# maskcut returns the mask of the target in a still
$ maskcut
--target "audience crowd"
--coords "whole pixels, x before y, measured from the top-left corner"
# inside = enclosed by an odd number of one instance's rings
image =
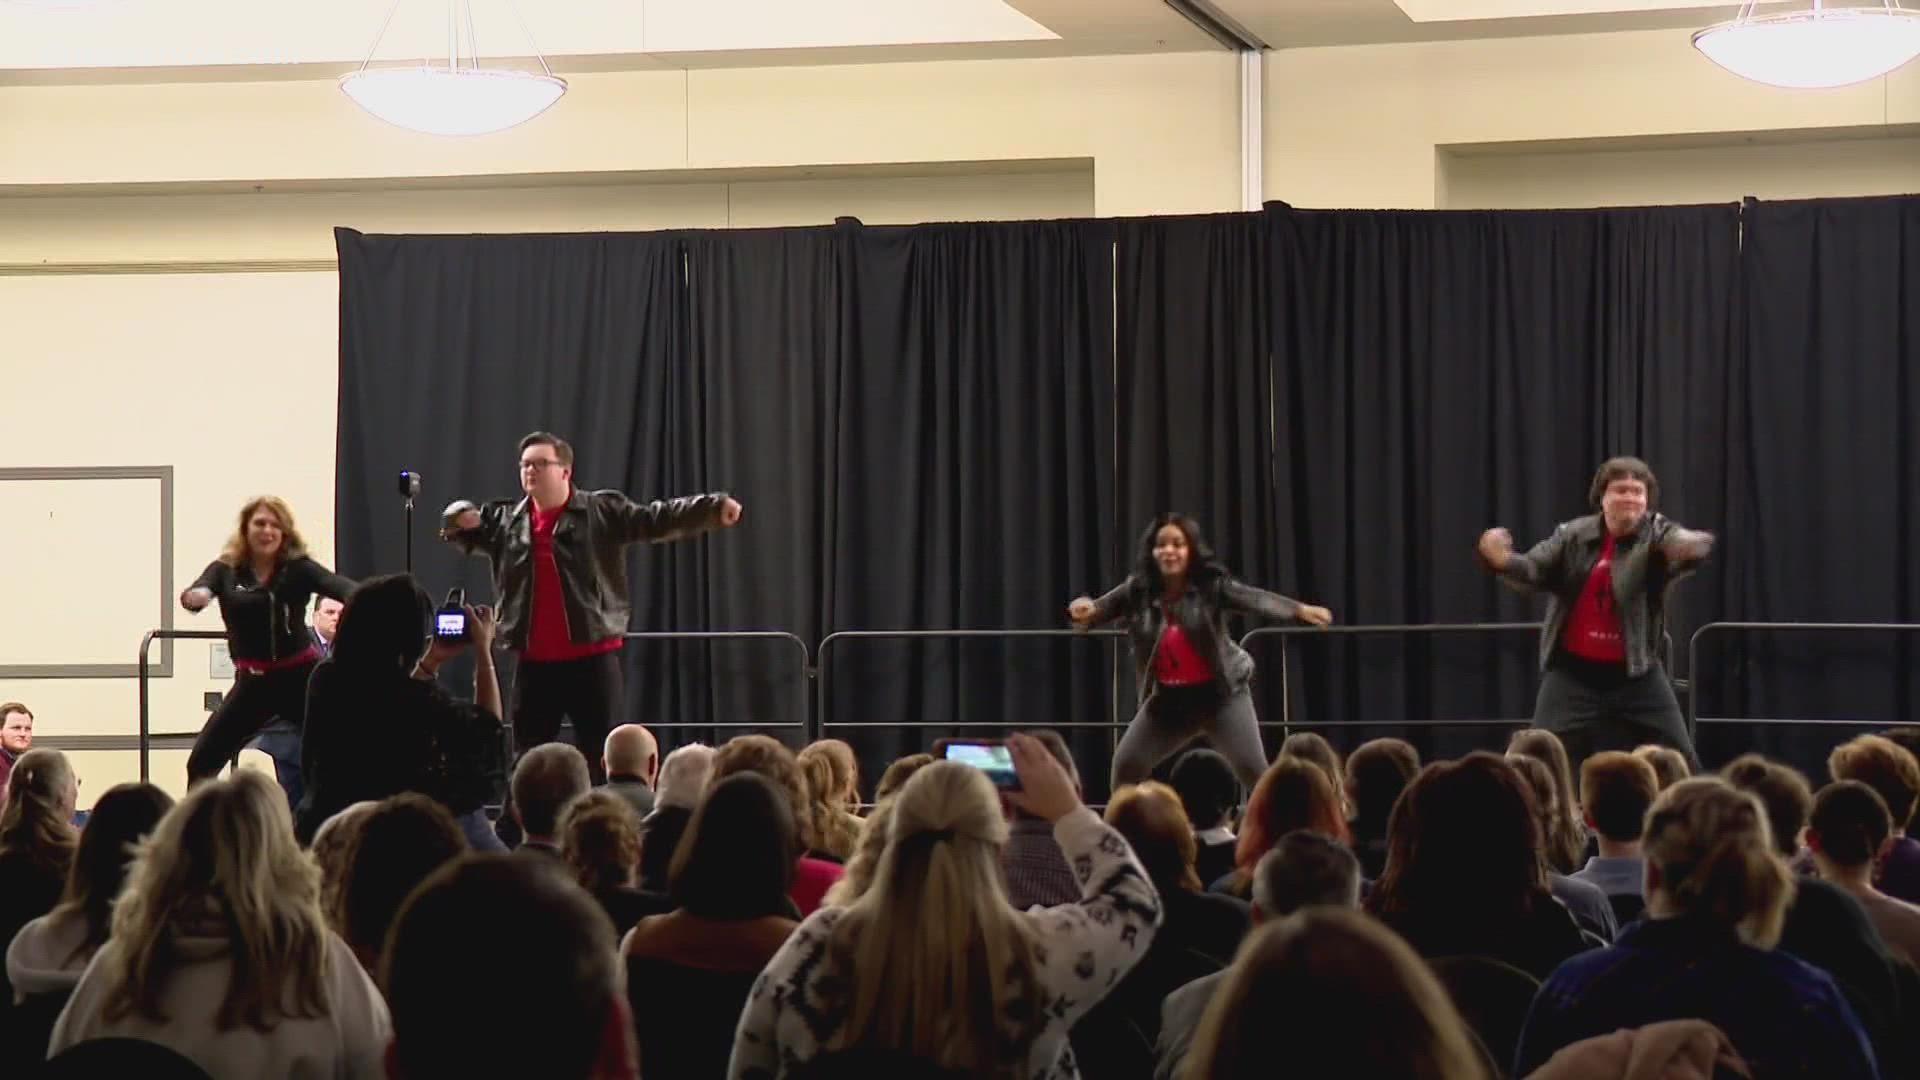
[[[1341,750],[1320,735],[1291,735],[1249,792],[1218,752],[1199,746],[1091,808],[1066,741],[1044,728],[1008,736],[1017,785],[927,752],[897,759],[867,788],[851,746],[829,739],[796,749],[762,733],[667,752],[643,726],[620,726],[593,749],[607,781],[596,787],[586,754],[565,742],[524,748],[509,774],[490,671],[467,703],[434,684],[438,655],[413,630],[432,608],[408,578],[371,582],[346,603],[333,656],[313,679],[304,794],[297,806],[268,774],[242,769],[173,799],[144,783],[108,789],[76,828],[77,777],[62,752],[31,748],[31,712],[13,702],[0,752],[0,1075],[23,1076],[714,1078],[949,1077],[1204,1080],[1245,1077],[1604,1078],[1920,1077],[1920,842],[1908,835],[1920,794],[1912,731],[1858,736],[1834,748],[1818,791],[1793,767],[1749,753],[1714,774],[1689,776],[1686,757],[1658,746],[1573,760],[1552,732],[1529,728],[1498,752],[1423,763],[1410,743],[1382,738]]]

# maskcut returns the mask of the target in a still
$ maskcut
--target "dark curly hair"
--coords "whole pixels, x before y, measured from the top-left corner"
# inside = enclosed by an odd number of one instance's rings
[[[1157,596],[1165,589],[1165,583],[1154,555],[1156,536],[1168,524],[1180,529],[1187,541],[1189,557],[1186,579],[1189,585],[1197,590],[1214,586],[1229,576],[1228,568],[1222,563],[1206,540],[1198,522],[1191,516],[1176,512],[1158,513],[1141,534],[1137,544],[1133,575],[1135,589],[1149,596]]]

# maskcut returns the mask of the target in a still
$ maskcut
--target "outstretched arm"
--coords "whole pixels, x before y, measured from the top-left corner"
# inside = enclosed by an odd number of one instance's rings
[[[1558,584],[1558,569],[1561,564],[1561,556],[1570,536],[1568,526],[1562,525],[1523,555],[1514,551],[1511,534],[1505,528],[1493,528],[1483,534],[1477,547],[1477,553],[1483,565],[1515,589],[1524,592],[1555,589]]]
[[[497,553],[503,536],[508,504],[503,502],[492,502],[483,507],[468,500],[457,500],[448,505],[443,513],[443,526],[439,533],[441,539],[458,547],[466,554],[482,553],[492,555]]]
[[[1221,583],[1221,603],[1226,609],[1276,620],[1295,620],[1317,626],[1327,626],[1332,620],[1331,612],[1326,608],[1301,602],[1292,598],[1248,585],[1229,576]]]
[[[224,562],[215,559],[202,573],[199,577],[182,592],[179,599],[184,609],[194,614],[202,611],[225,590],[230,570]]]
[[[357,584],[352,580],[334,572],[309,557],[306,561],[310,585],[313,591],[325,597],[344,603]]]
[[[739,521],[742,511],[741,504],[725,493],[715,493],[646,502],[637,502],[617,492],[604,492],[597,495],[597,510],[610,525],[613,534],[624,542],[660,542],[680,539],[716,528],[730,527]]]
[[[1130,615],[1134,602],[1134,580],[1131,576],[1117,586],[1097,598],[1079,597],[1068,606],[1068,617],[1077,625],[1084,628],[1099,625]]]
[[[1667,581],[1671,583],[1696,572],[1709,556],[1715,541],[1713,533],[1689,529],[1664,519],[1656,542],[1667,567]]]

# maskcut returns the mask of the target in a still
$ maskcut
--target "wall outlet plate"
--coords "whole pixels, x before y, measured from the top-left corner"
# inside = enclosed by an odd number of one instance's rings
[[[211,712],[219,708],[223,701],[223,695],[216,691],[208,691],[203,694],[203,707],[205,711]]]

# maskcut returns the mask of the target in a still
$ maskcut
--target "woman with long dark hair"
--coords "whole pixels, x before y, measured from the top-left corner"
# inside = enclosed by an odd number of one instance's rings
[[[257,496],[242,507],[236,528],[220,555],[180,596],[181,605],[196,614],[218,600],[237,679],[196,739],[188,761],[189,784],[212,778],[270,721],[278,717],[298,730],[304,725],[306,685],[320,657],[303,617],[314,593],[343,602],[355,584],[310,558],[287,503],[275,496]]]
[[[1077,626],[1088,627],[1124,618],[1128,620],[1140,697],[1138,709],[1112,758],[1113,787],[1144,780],[1156,765],[1196,737],[1205,734],[1232,765],[1242,784],[1251,789],[1268,764],[1249,690],[1254,667],[1251,657],[1232,640],[1224,621],[1228,611],[1324,626],[1333,621],[1330,610],[1249,586],[1235,579],[1206,543],[1198,523],[1184,514],[1159,514],[1141,535],[1134,570],[1123,583],[1096,599],[1081,596],[1068,605],[1068,615]]]
[[[496,622],[490,608],[466,607],[469,641],[441,641],[432,637],[433,600],[409,574],[371,578],[351,594],[341,615],[334,649],[313,675],[306,703],[308,721],[303,760],[304,799],[296,815],[296,832],[303,842],[310,840],[324,821],[355,803],[416,791],[438,799],[454,815],[475,850],[500,850],[482,809],[505,765],[501,697],[490,651]],[[436,684],[439,665],[470,646],[474,661],[474,701],[461,702]]]

